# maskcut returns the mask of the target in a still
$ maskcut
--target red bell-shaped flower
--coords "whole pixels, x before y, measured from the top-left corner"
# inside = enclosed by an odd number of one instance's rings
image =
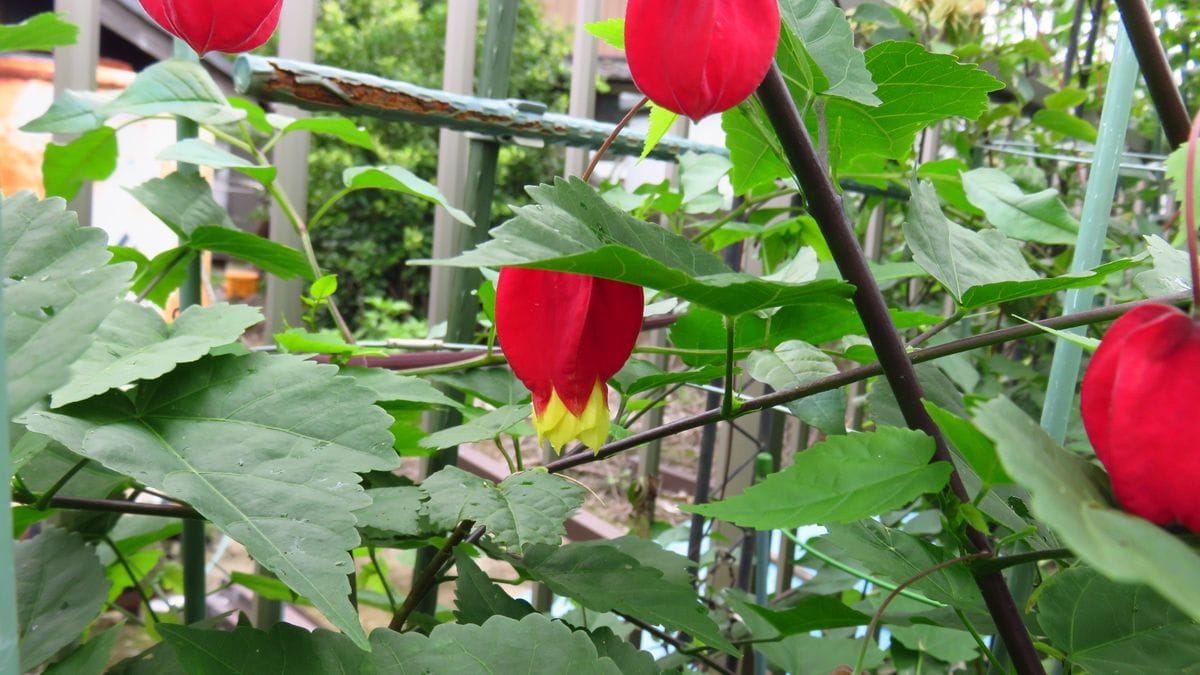
[[[180,38],[201,55],[211,51],[239,53],[251,50],[265,43],[273,33],[278,23],[283,0],[140,0],[143,7],[155,22],[168,32]]]
[[[779,0],[629,0],[626,13],[625,36],[627,58],[635,85],[657,105],[695,120],[732,108],[749,97],[763,80],[775,56],[780,30]]]
[[[514,374],[532,391],[534,425],[540,439],[548,439],[558,452],[570,440],[577,438],[595,450],[604,444],[608,434],[607,380],[618,372],[631,354],[642,325],[644,299],[641,287],[583,275],[522,268],[503,268],[497,285],[495,306],[497,337]]]
[[[1092,359],[1082,382],[1081,409],[1084,425],[1097,455],[1109,473],[1116,498],[1129,511],[1158,524],[1180,523],[1192,531],[1200,532],[1200,444],[1194,428],[1200,392],[1200,329],[1195,320],[1177,308],[1158,303],[1140,306],[1114,322]]]

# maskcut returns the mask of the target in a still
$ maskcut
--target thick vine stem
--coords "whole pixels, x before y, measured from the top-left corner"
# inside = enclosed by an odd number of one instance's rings
[[[401,607],[393,616],[389,625],[390,629],[401,633],[407,620],[423,598],[435,584],[438,577],[442,574],[443,568],[448,564],[456,546],[466,538],[474,525],[473,521],[462,521],[454,530],[445,543],[437,552],[418,579]]]
[[[1117,6],[1142,71],[1144,79],[1171,146],[1176,148],[1184,144],[1187,140],[1191,123],[1184,101],[1177,86],[1166,54],[1161,43],[1146,0],[1116,0]]]
[[[884,373],[895,395],[907,424],[931,436],[936,444],[935,461],[953,462],[943,435],[924,407],[922,390],[902,338],[892,321],[886,301],[875,281],[859,242],[845,215],[840,198],[829,176],[824,170],[803,121],[777,65],[772,67],[758,91],[759,99],[779,138],[803,193],[843,277],[856,288],[854,300]],[[1019,673],[1042,674],[1044,670],[1022,618],[1002,575],[996,573],[975,578],[999,632],[1010,650]],[[975,551],[987,555],[992,553],[992,547],[985,534],[968,527],[965,534]],[[953,472],[947,490],[961,502],[970,502],[960,476]]]

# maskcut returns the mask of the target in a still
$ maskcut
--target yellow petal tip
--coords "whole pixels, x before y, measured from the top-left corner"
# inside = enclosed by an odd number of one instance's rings
[[[607,401],[600,383],[597,381],[583,411],[577,416],[568,409],[556,391],[552,391],[549,402],[541,412],[534,411],[533,422],[540,441],[548,440],[557,453],[561,453],[564,446],[572,440],[578,439],[586,446],[597,452],[607,439],[610,425]]]

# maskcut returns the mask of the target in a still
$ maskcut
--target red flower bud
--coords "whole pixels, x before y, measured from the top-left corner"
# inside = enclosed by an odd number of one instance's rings
[[[763,80],[774,58],[780,31],[779,0],[629,0],[626,13],[625,36],[627,58],[635,85],[657,105],[695,120],[732,108],[749,97]]]
[[[184,41],[201,56],[210,51],[239,53],[251,50],[265,43],[274,31],[278,22],[283,0],[140,0],[143,7],[155,22],[168,32]]]
[[[1128,511],[1161,525],[1178,522],[1193,531],[1200,532],[1200,450],[1193,427],[1200,390],[1200,326],[1180,309],[1160,304],[1149,304],[1138,307],[1113,323],[1092,359],[1082,382],[1081,409],[1084,425],[1097,455],[1109,473],[1116,498]]]
[[[582,275],[521,268],[503,268],[496,289],[496,327],[500,345],[516,376],[529,388],[533,396],[533,420],[540,439],[547,438],[558,452],[567,441],[577,438],[592,449],[598,449],[608,436],[607,380],[618,372],[629,357],[641,330],[644,300],[641,287]]]

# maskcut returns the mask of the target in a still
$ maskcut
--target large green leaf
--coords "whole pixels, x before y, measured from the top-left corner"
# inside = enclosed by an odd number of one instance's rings
[[[558,544],[565,534],[564,522],[582,505],[584,490],[578,484],[538,469],[512,474],[498,485],[450,465],[422,481],[421,489],[428,497],[422,509],[432,528],[444,532],[450,530],[463,520],[472,520],[485,527],[500,545],[518,552],[533,544]]]
[[[186,245],[196,251],[211,251],[225,254],[256,266],[269,273],[284,279],[300,278],[305,279],[313,279],[313,271],[307,259],[300,251],[249,232],[236,229],[213,226],[202,226],[193,231]]]
[[[1144,238],[1153,263],[1153,268],[1138,274],[1134,279],[1134,283],[1140,291],[1148,297],[1156,297],[1178,293],[1191,289],[1191,264],[1187,251],[1174,248],[1171,244],[1158,235],[1149,235]]]
[[[337,374],[337,369],[291,356],[255,355],[212,357],[180,366],[164,377],[140,384],[132,394],[116,391],[51,412],[33,412],[28,417],[29,426],[66,444],[72,450],[148,485],[183,499],[246,548],[252,556],[311,602],[361,646],[367,642],[350,601],[346,573],[353,567],[348,551],[359,544],[352,511],[370,504],[355,472],[393,469],[400,463],[391,448],[390,417],[373,405],[374,393]]]
[[[488,441],[499,436],[515,426],[523,423],[530,416],[530,407],[525,404],[503,406],[467,421],[461,425],[433,432],[419,441],[419,446],[435,450],[452,447],[465,443]]]
[[[529,547],[522,564],[531,576],[549,587],[554,593],[572,598],[589,609],[600,612],[615,611],[634,616],[669,629],[684,631],[708,645],[733,654],[738,652],[721,634],[716,624],[708,617],[690,584],[666,579],[663,571],[642,564],[639,560],[606,540],[573,543],[558,547],[540,545]]]
[[[1200,674],[1200,626],[1145,585],[1115,583],[1089,567],[1076,567],[1054,574],[1038,595],[1038,623],[1054,646],[1067,655],[1070,662],[1094,675],[1157,675],[1161,673]]]
[[[935,451],[933,440],[921,432],[883,426],[878,431],[832,437],[798,454],[791,466],[746,489],[743,493],[717,502],[679,507],[686,511],[762,530],[797,527],[802,525],[851,522],[901,507],[921,495],[939,490],[948,479],[952,467],[943,462],[929,463]]]
[[[232,169],[260,181],[265,184],[270,184],[279,172],[275,166],[257,164],[207,142],[194,138],[180,141],[159,152],[158,159],[192,164],[219,169]]]
[[[1042,109],[1034,113],[1032,120],[1037,125],[1054,133],[1084,141],[1088,143],[1095,143],[1098,137],[1098,129],[1085,119],[1066,111],[1060,110]]]
[[[106,235],[99,229],[79,227],[75,213],[65,211],[65,202],[60,199],[37,200],[31,193],[23,192],[0,201],[0,263],[5,279],[4,298],[6,367],[10,417],[21,414],[42,397],[67,382],[70,364],[88,349],[92,335],[128,287],[133,264],[104,265],[112,257],[106,246]]]
[[[341,374],[354,378],[358,384],[375,392],[377,401],[395,404],[405,403],[417,407],[427,407],[436,406],[457,407],[461,404],[448,397],[426,380],[418,377],[401,375],[393,371],[385,369],[354,366],[349,366],[341,368]]]
[[[777,390],[797,387],[807,382],[836,374],[838,369],[832,358],[816,347],[801,341],[792,340],[783,342],[772,351],[759,350],[751,353],[746,362],[746,373],[755,380],[769,385]],[[828,434],[845,434],[846,397],[843,390],[837,389],[806,397],[786,404],[791,413],[801,420]]]
[[[182,116],[203,124],[227,124],[245,118],[245,112],[230,106],[219,88],[205,69],[199,63],[181,58],[158,62],[141,72],[124,92],[99,112],[105,118],[120,114],[147,116],[166,114]]]
[[[977,644],[969,632],[952,628],[923,624],[915,624],[908,626],[890,626],[889,629],[895,639],[912,650],[926,653],[947,663],[956,663],[962,661],[971,661],[978,657]]]
[[[1118,581],[1148,585],[1195,620],[1200,620],[1200,555],[1178,539],[1150,522],[1110,507],[1101,487],[1102,479],[1094,465],[1066,451],[1010,400],[999,398],[977,407],[975,424],[993,440],[1008,473],[1031,493],[1031,509],[1034,515],[1049,526],[1072,551],[1103,574]]]
[[[34,539],[14,542],[16,598],[21,667],[23,672],[32,670],[79,637],[83,630],[99,615],[109,585],[93,548],[85,544],[81,536],[56,527],[47,527]]]
[[[949,551],[909,534],[868,519],[848,525],[830,525],[827,539],[846,554],[862,563],[868,570],[898,583],[904,582],[954,557]],[[932,599],[960,609],[984,609],[983,600],[966,563],[947,567],[928,575],[913,583],[911,587]]]
[[[116,170],[118,149],[115,131],[111,127],[101,126],[63,145],[51,143],[45,149],[42,168],[44,184],[47,196],[56,196],[69,200],[74,199],[86,180],[97,181],[107,179]]]
[[[783,610],[776,610],[754,604],[740,599],[734,594],[728,597],[741,615],[746,616],[750,611],[762,618],[782,637],[810,633],[815,630],[825,630],[869,625],[872,617],[851,608],[835,597],[818,595],[805,598],[795,605]],[[765,637],[766,630],[755,629],[756,637]]]
[[[825,112],[831,143],[841,148],[841,166],[848,167],[855,156],[875,154],[899,160],[911,153],[916,136],[924,127],[951,117],[975,119],[988,109],[988,92],[1003,88],[1003,84],[975,65],[959,63],[952,55],[932,53],[916,42],[882,42],[871,47],[865,53],[866,65],[877,87],[875,94],[883,103],[874,107],[841,98],[829,98]]]
[[[1080,224],[1068,211],[1060,199],[1058,191],[1052,188],[1031,194],[1024,193],[1010,175],[998,169],[980,168],[962,174],[962,184],[967,196],[973,204],[983,210],[991,224],[1011,238],[1048,244],[1075,245]]]
[[[722,114],[722,127],[725,134],[725,145],[729,149],[732,162],[731,182],[735,194],[742,195],[756,187],[791,175],[790,165],[784,160],[778,140],[764,118],[755,101],[751,100],[737,107],[729,109]]]
[[[482,625],[442,624],[434,628],[428,637],[412,632],[401,634],[385,630],[377,630],[370,636],[376,672],[402,675],[472,673],[569,673],[573,675],[620,675],[621,671],[611,659],[601,656],[586,632],[572,630],[564,624],[540,614],[531,614],[519,620],[501,616],[492,617]]]
[[[518,620],[537,611],[528,602],[513,598],[492,582],[489,578],[469,556],[460,549],[455,549],[455,564],[457,575],[455,602],[456,608],[454,614],[459,623],[483,625],[491,616],[503,616]]]
[[[281,131],[284,135],[298,131],[308,131],[314,133],[333,136],[347,144],[374,151],[376,147],[371,135],[365,130],[357,125],[354,120],[344,117],[309,117],[290,121]]]
[[[936,278],[957,299],[961,300],[965,292],[972,287],[1001,282],[1038,280],[1037,276],[1024,259],[1018,243],[1007,238],[998,230],[973,231],[950,221],[942,212],[936,192],[929,182],[913,183],[907,218],[902,226],[905,239],[917,263]]]
[[[829,0],[785,0],[779,4],[783,22],[802,42],[809,55],[823,73],[828,84],[821,93],[851,100],[867,106],[878,106],[882,102],[875,96],[876,86],[866,66],[863,53],[856,47],[854,35],[844,10]]]
[[[214,200],[210,183],[197,173],[186,173],[176,171],[163,178],[152,179],[128,190],[132,196],[169,227],[181,238],[187,239],[198,228],[204,226],[214,226],[232,229],[236,228],[226,210]]]
[[[369,167],[354,167],[344,170],[343,180],[348,190],[356,190],[372,188],[401,192],[441,206],[456,220],[471,227],[475,224],[468,214],[450,204],[446,197],[432,184],[417,176],[407,169],[397,166],[371,166]]]
[[[1023,298],[1047,295],[1066,289],[1091,287],[1103,284],[1110,275],[1140,264],[1139,259],[1127,258],[1108,262],[1088,271],[1061,275],[1056,277],[1040,278],[1024,281],[1008,281],[984,284],[968,288],[963,295],[960,304],[967,310]]]
[[[588,632],[600,656],[605,656],[613,660],[617,665],[622,675],[657,675],[663,671],[655,662],[654,657],[647,652],[639,649],[619,636],[610,628],[606,626],[601,626]]]
[[[53,664],[45,671],[46,675],[101,675],[110,661],[111,655],[122,632],[123,623],[106,630],[102,634],[92,636],[88,641],[62,660]]]
[[[466,267],[493,266],[534,267],[614,279],[664,291],[730,315],[764,308],[821,301],[850,295],[851,287],[839,281],[822,281],[800,284],[774,282],[731,271],[720,259],[693,242],[666,229],[635,218],[608,204],[590,185],[574,178],[527,189],[537,204],[517,208],[515,217],[491,231],[493,239],[458,257],[437,263]]]
[[[209,307],[190,307],[168,326],[156,310],[130,302],[121,302],[93,335],[93,344],[72,367],[73,377],[52,394],[52,406],[57,407],[83,400],[120,386],[161,376],[180,364],[196,361],[216,347],[226,345],[238,339],[246,329],[262,320],[261,312],[256,308],[243,305],[220,304]]]
[[[42,12],[18,24],[0,25],[0,53],[18,51],[47,51],[56,47],[70,45],[76,42],[79,29],[60,14],[48,12]]]
[[[247,627],[239,627],[232,631],[206,630],[188,626],[160,625],[159,630],[185,672],[209,675],[321,675],[333,673],[373,674],[372,656],[341,635],[321,630],[313,632],[285,623],[277,623],[269,633]]]

